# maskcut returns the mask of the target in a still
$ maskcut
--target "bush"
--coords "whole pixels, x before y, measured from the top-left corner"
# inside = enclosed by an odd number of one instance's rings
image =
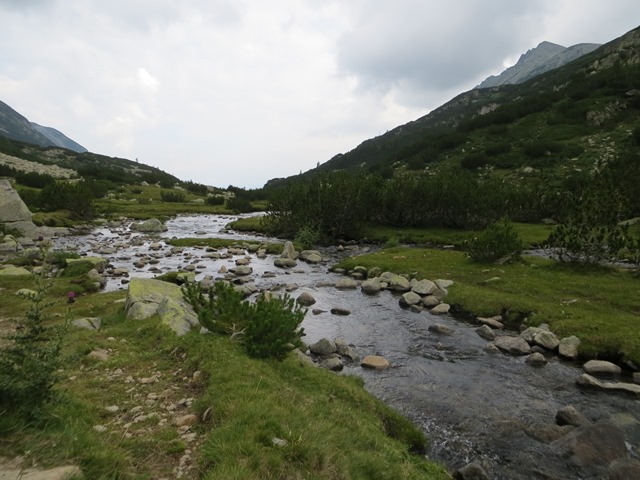
[[[164,190],[160,193],[162,202],[173,203],[180,203],[185,201],[185,194],[182,192],[165,191]]]
[[[617,259],[620,252],[627,244],[627,231],[624,226],[592,225],[585,223],[570,223],[556,226],[545,243],[550,248],[552,257],[562,263],[577,263],[589,265],[595,265],[607,261],[613,261]]]
[[[224,196],[210,196],[206,198],[206,203],[209,205],[224,205],[225,201],[225,200]]]
[[[208,292],[203,293],[197,283],[183,285],[183,292],[186,299],[193,305],[201,324],[212,332],[229,334],[234,338],[239,338],[250,356],[257,358],[273,358],[279,360],[284,359],[288,353],[299,345],[304,332],[299,326],[304,318],[306,311],[286,294],[281,298],[269,299],[261,295],[254,304],[243,300],[243,295],[225,282],[218,282]]]
[[[480,262],[494,262],[500,260],[512,260],[518,257],[521,253],[523,248],[523,244],[517,233],[508,219],[503,218],[489,227],[479,235],[471,239],[466,242],[467,253],[472,260]]]
[[[0,350],[0,407],[10,409],[28,417],[35,416],[44,405],[54,397],[53,387],[60,380],[57,372],[61,365],[60,352],[65,326],[49,326],[45,310],[50,304],[45,301],[45,295],[52,282],[46,278],[48,262],[46,260],[42,275],[34,276],[35,292],[27,297],[30,303],[24,319],[17,327],[15,333],[3,339],[9,343]],[[47,258],[46,251],[42,255]]]
[[[94,214],[93,207],[93,194],[83,183],[73,184],[65,182],[56,182],[43,188],[39,196],[39,204],[43,210],[49,212],[57,210],[69,210],[75,218],[88,219],[92,218]]]
[[[294,241],[298,243],[305,249],[310,249],[314,246],[317,245],[320,240],[320,233],[318,229],[313,227],[309,225],[305,225],[297,233],[294,239]]]

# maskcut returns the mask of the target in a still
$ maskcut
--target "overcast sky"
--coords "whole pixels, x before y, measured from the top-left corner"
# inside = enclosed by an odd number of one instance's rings
[[[421,116],[516,62],[521,54],[545,40],[567,46],[579,43],[605,43],[640,25],[640,0],[153,0],[0,0],[0,99],[32,121],[58,129],[93,152],[138,160],[185,179],[216,186],[260,187],[269,179],[300,173],[356,147],[361,142]]]

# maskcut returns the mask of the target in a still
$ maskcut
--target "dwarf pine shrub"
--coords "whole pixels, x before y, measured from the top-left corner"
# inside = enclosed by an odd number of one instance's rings
[[[66,325],[51,325],[49,317],[44,311],[52,304],[45,299],[47,291],[51,285],[51,280],[47,278],[48,267],[47,254],[43,252],[45,261],[42,273],[34,276],[35,289],[25,295],[29,302],[29,306],[23,320],[17,322],[15,333],[6,336],[3,340],[4,345],[0,350],[0,408],[16,411],[28,416],[34,415],[49,401],[55,396],[53,388],[59,380],[57,372],[61,365],[61,357],[60,352]]]
[[[230,285],[223,282],[218,282],[205,293],[197,283],[188,283],[182,286],[185,298],[192,304],[202,326],[215,333],[226,334],[240,340],[248,354],[255,358],[273,358],[279,360],[284,359],[288,353],[299,345],[304,332],[300,325],[307,311],[286,294],[281,298],[267,298],[261,295],[254,304],[242,299],[243,295]]]
[[[503,218],[490,226],[477,236],[472,238],[465,242],[466,249],[469,256],[472,260],[480,262],[494,262],[500,260],[512,260],[519,257],[523,249],[523,243],[512,224],[507,218]]]

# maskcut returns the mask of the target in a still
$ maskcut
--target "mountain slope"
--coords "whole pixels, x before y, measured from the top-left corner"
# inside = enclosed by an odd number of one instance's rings
[[[542,42],[536,47],[528,51],[520,57],[517,63],[496,76],[491,76],[486,79],[479,85],[475,88],[487,88],[501,85],[522,83],[536,76],[564,65],[584,55],[593,51],[601,45],[597,44],[589,44],[585,43],[572,46],[568,48],[549,42]]]
[[[51,141],[53,146],[61,147],[81,153],[83,152],[87,152],[86,148],[69,138],[59,131],[51,127],[42,126],[30,121],[32,127]]]
[[[561,67],[537,76],[523,83],[471,90],[463,93],[426,115],[377,137],[365,141],[349,152],[337,155],[325,163],[302,175],[312,175],[317,172],[341,170],[379,172],[387,176],[398,170],[435,170],[457,166],[472,169],[485,167],[511,175],[521,169],[543,171],[547,174],[564,175],[569,171],[589,170],[600,160],[626,153],[634,129],[640,128],[640,28],[636,28],[623,36]]]
[[[38,145],[43,147],[52,146],[56,146],[65,148],[79,152],[86,152],[86,149],[57,130],[49,127],[44,127],[31,122],[27,118],[20,114],[4,102],[0,101],[0,136],[27,143]]]

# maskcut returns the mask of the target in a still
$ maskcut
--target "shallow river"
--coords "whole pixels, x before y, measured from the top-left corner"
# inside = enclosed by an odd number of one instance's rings
[[[576,386],[576,380],[582,372],[579,365],[550,356],[547,366],[535,368],[526,364],[523,357],[489,354],[483,350],[487,343],[475,331],[477,326],[446,316],[435,316],[426,312],[416,313],[400,308],[397,295],[385,291],[371,298],[360,291],[340,291],[323,283],[334,283],[341,277],[326,270],[342,254],[332,249],[323,252],[331,261],[323,265],[309,265],[301,261],[292,272],[273,267],[273,256],[261,261],[251,254],[256,286],[264,290],[295,283],[300,287],[290,294],[295,297],[303,291],[309,291],[318,301],[312,308],[327,311],[316,315],[309,311],[303,325],[307,335],[304,340],[310,344],[322,338],[341,338],[354,345],[361,357],[370,354],[382,355],[391,362],[392,368],[382,372],[365,370],[356,364],[345,368],[343,373],[362,376],[369,391],[407,416],[424,430],[430,440],[429,457],[444,463],[453,470],[473,461],[480,463],[492,479],[539,479],[607,478],[605,471],[576,470],[572,464],[555,453],[551,445],[537,440],[540,432],[553,427],[556,411],[571,404],[592,421],[614,423],[625,431],[629,458],[640,458],[640,400],[630,396],[583,390]],[[159,261],[153,268],[169,272],[193,263],[196,267],[197,280],[208,274],[215,276],[221,266],[234,267],[233,259],[214,260],[203,258],[204,249],[186,248],[182,254],[167,256],[170,246],[155,252],[149,251],[149,244],[173,237],[202,237],[221,236],[225,238],[253,239],[245,235],[219,232],[234,216],[181,216],[166,223],[169,230],[156,239],[133,234],[125,227],[96,229],[90,236],[61,238],[57,246],[73,246],[83,253],[96,254],[107,245],[121,245],[115,254],[105,255],[114,267],[128,268],[131,276],[155,276],[148,266],[138,269],[131,264],[140,256],[155,253]],[[429,332],[428,327],[435,323],[446,324],[455,332],[452,336],[444,336]],[[329,310],[334,307],[343,307],[353,312],[347,316],[330,315]],[[119,279],[110,279],[107,289],[127,288]],[[266,271],[276,274],[271,278],[261,278]]]

